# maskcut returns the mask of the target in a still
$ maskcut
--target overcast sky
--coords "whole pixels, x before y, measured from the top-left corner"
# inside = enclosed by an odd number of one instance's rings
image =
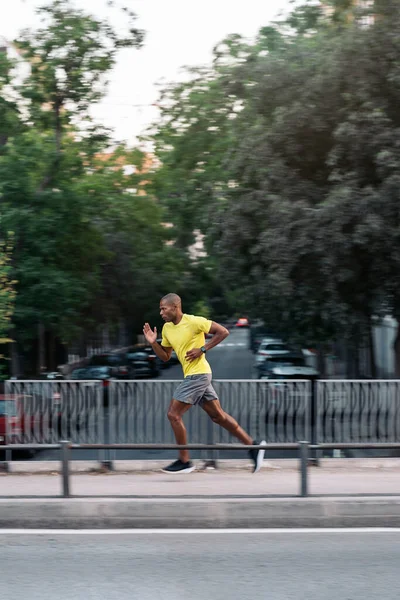
[[[156,83],[162,80],[171,81],[178,79],[182,65],[197,65],[210,63],[213,47],[228,34],[237,33],[249,38],[254,37],[261,26],[265,26],[282,11],[286,11],[290,5],[290,0],[125,0],[125,4],[130,6],[138,15],[137,25],[146,32],[144,47],[140,50],[125,50],[120,53],[117,64],[111,76],[107,96],[94,113],[98,120],[114,130],[115,138],[133,143],[135,139],[158,114],[152,105],[157,99]],[[49,0],[0,0],[0,35],[11,41],[22,28],[33,27],[39,23],[34,9]],[[86,0],[77,4],[86,11],[99,16],[110,14],[106,7],[106,0]],[[123,21],[116,20],[114,24],[119,28],[123,28]]]

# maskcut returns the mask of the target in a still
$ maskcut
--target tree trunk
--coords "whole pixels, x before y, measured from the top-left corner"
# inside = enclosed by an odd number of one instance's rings
[[[359,339],[357,338],[355,342],[354,349],[354,378],[359,380],[361,375],[360,370],[360,352]]]
[[[107,324],[103,329],[102,332],[102,347],[103,351],[108,350],[110,346],[110,341],[109,328]]]
[[[347,341],[346,346],[346,378],[349,379],[353,379],[355,371],[354,366],[355,361],[354,350],[354,346],[352,342],[351,341]]]
[[[48,356],[49,370],[51,371],[55,371],[56,369],[56,350],[55,337],[53,332],[49,330],[48,339]]]
[[[62,103],[58,98],[55,105],[55,115],[56,133],[55,131],[56,137],[56,149],[57,161],[61,152],[62,129],[61,116],[61,111]]]
[[[371,318],[369,318],[369,325],[368,329],[369,341],[368,339],[369,352],[370,372],[371,378],[376,379],[377,377],[377,372],[375,352],[375,345],[373,331],[373,322]]]
[[[45,355],[45,333],[44,326],[41,322],[38,325],[38,373],[40,374],[46,370]]]
[[[55,103],[54,109],[55,121],[55,142],[56,152],[54,161],[50,168],[49,172],[45,175],[40,183],[36,193],[42,193],[51,183],[55,175],[56,175],[60,160],[61,152],[62,137],[62,133],[61,110],[63,106],[63,100],[57,99]]]
[[[21,376],[21,372],[19,356],[18,351],[18,345],[16,341],[15,341],[10,344],[11,346],[11,376],[14,377],[19,377]]]
[[[119,347],[125,347],[127,343],[126,329],[126,325],[122,318],[119,322],[118,339],[118,343]]]
[[[317,344],[317,369],[319,373],[320,378],[325,378],[326,376],[326,363],[324,350],[324,346],[321,344]]]

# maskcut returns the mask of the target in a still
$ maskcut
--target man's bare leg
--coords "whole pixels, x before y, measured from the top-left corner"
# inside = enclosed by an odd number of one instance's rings
[[[224,411],[223,411],[218,399],[206,401],[201,406],[214,422],[224,428],[246,445],[258,445],[239,425],[234,418]],[[254,464],[253,473],[258,472],[261,467],[264,458],[265,450],[261,449],[258,450],[252,449],[249,452],[250,457]],[[264,439],[259,445],[265,445]]]
[[[209,415],[213,422],[221,426],[238,439],[245,445],[252,445],[254,440],[247,434],[234,418],[224,411],[223,410],[218,399],[209,401],[206,401],[201,405],[204,411]]]
[[[167,415],[173,429],[176,441],[178,445],[187,445],[187,433],[182,417],[192,405],[173,399],[171,402]],[[179,450],[179,456],[180,460],[185,463],[189,461],[190,459],[188,450]]]

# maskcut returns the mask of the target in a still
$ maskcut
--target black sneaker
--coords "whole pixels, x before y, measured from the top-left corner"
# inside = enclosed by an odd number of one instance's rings
[[[189,461],[185,463],[179,459],[174,462],[162,470],[163,472],[168,473],[189,473],[195,470],[195,466],[193,465],[191,461]]]
[[[249,451],[249,455],[254,464],[253,473],[255,473],[259,471],[261,467],[264,458],[265,450],[263,449],[252,449],[250,450]],[[258,442],[257,440],[253,440],[253,445],[266,445],[265,441]]]

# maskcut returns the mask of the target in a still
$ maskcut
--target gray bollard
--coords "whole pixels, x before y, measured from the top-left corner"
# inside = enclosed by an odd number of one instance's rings
[[[61,441],[61,451],[62,473],[62,494],[64,498],[70,497],[69,474],[70,445],[70,441]]]
[[[299,442],[300,466],[301,490],[301,497],[308,497],[308,466],[309,446],[309,442],[305,441]]]

